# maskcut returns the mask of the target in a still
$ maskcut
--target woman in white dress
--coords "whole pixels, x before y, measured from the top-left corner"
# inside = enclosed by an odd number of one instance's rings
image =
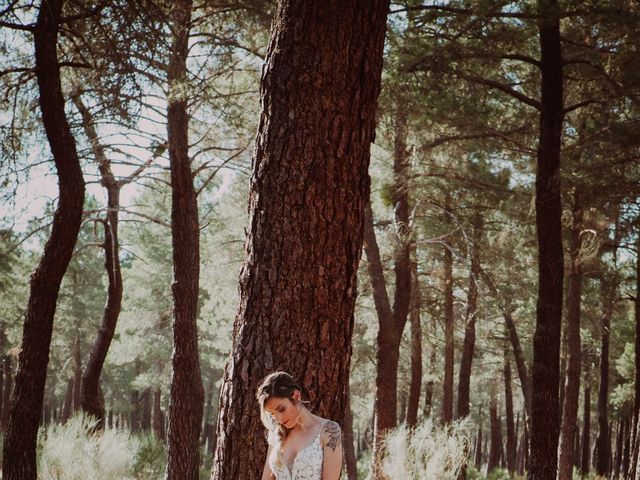
[[[267,430],[269,446],[261,480],[339,480],[343,461],[340,427],[337,423],[313,414],[307,409],[301,396],[301,388],[287,372],[274,372],[263,380],[257,391],[257,399],[260,407],[261,419]]]

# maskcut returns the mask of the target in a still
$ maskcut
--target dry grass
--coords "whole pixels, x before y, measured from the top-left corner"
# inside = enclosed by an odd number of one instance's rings
[[[385,450],[381,460],[383,470],[388,477],[393,480],[406,480],[410,479],[421,480],[455,480],[468,455],[469,438],[467,430],[467,421],[455,422],[446,427],[436,426],[429,418],[410,430],[405,426],[401,426],[388,433],[385,439]]]

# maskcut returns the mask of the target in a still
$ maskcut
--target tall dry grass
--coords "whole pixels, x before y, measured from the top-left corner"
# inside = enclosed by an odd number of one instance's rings
[[[134,480],[133,468],[139,446],[138,441],[126,431],[113,429],[107,429],[99,434],[91,433],[96,422],[83,415],[76,415],[63,425],[53,425],[40,432],[38,466],[39,480],[111,480],[115,479],[124,480]]]
[[[457,421],[447,426],[439,426],[434,424],[431,419],[427,419],[411,429],[403,425],[391,431],[386,435],[384,451],[381,460],[383,472],[392,480],[455,480],[462,467],[466,462],[469,449],[468,421]]]

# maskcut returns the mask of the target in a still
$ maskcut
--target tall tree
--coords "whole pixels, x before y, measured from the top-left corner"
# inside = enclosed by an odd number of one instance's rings
[[[29,300],[23,328],[23,336],[15,383],[15,389],[3,446],[3,478],[11,480],[35,480],[37,476],[36,469],[36,448],[37,430],[42,409],[47,368],[56,303],[61,282],[72,255],[80,227],[85,188],[75,143],[65,113],[65,104],[60,79],[60,66],[57,53],[58,35],[62,14],[63,0],[43,0],[33,30],[35,49],[36,73],[40,94],[39,98],[43,122],[58,174],[60,194],[57,208],[54,217],[50,236],[39,264],[31,278]]]
[[[527,476],[527,480],[547,480],[556,477],[559,424],[559,359],[563,282],[563,259],[561,221],[560,164],[561,136],[564,113],[563,98],[563,62],[561,54],[559,8],[558,0],[538,0],[538,23],[541,57],[540,61],[541,79],[540,123],[537,159],[536,190],[535,204],[538,247],[538,292],[534,341],[534,356],[532,372],[532,391],[531,448]]]
[[[249,202],[250,225],[246,241],[246,256],[240,279],[240,307],[234,325],[233,349],[224,374],[217,428],[218,439],[212,472],[213,480],[258,479],[264,463],[266,447],[255,404],[255,389],[264,375],[275,369],[286,369],[303,383],[314,412],[342,422],[345,407],[356,291],[356,274],[362,247],[363,214],[369,187],[368,170],[370,144],[374,137],[376,101],[379,93],[388,0],[305,2],[282,0],[277,5],[261,86],[263,112],[259,124]]]
[[[580,327],[580,318],[582,283],[583,278],[580,254],[580,240],[582,225],[583,208],[580,192],[577,188],[573,193],[572,222],[570,231],[569,250],[570,265],[569,276],[567,317],[565,327],[565,336],[568,353],[561,426],[558,459],[558,480],[570,480],[573,475],[573,463],[577,430],[580,384],[581,354]]]
[[[192,8],[192,0],[181,0],[173,3],[170,13],[170,24],[173,37],[168,72],[168,100],[167,125],[172,197],[171,217],[173,256],[173,277],[172,281],[173,309],[172,329],[173,339],[172,370],[167,438],[168,444],[166,479],[197,480],[199,476],[199,439],[204,403],[204,391],[199,362],[197,322],[200,268],[199,224],[198,207],[189,153],[188,125],[189,127],[187,72],[187,61]]]

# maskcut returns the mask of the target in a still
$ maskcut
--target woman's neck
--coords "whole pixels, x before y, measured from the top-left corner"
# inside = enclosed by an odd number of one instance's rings
[[[290,430],[301,431],[306,430],[314,426],[318,423],[317,421],[317,417],[304,407],[302,407],[299,417],[295,425]]]

